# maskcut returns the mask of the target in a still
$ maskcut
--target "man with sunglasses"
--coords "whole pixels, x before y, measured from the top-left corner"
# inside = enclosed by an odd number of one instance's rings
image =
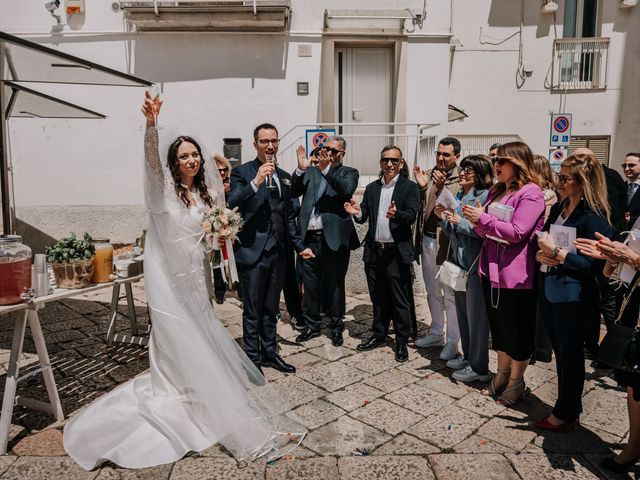
[[[273,368],[285,373],[295,373],[295,367],[286,363],[277,353],[276,336],[276,316],[279,311],[279,302],[285,279],[286,253],[290,243],[303,259],[314,256],[311,250],[304,247],[297,230],[293,209],[291,189],[291,176],[278,167],[275,160],[279,145],[278,132],[275,126],[265,122],[254,129],[254,146],[257,152],[257,159],[232,169],[231,175],[231,189],[228,199],[229,208],[238,207],[244,222],[234,249],[243,295],[243,340],[246,354],[260,370],[262,365]]]
[[[395,360],[402,363],[408,360],[407,342],[412,333],[412,299],[407,286],[411,284],[410,267],[414,259],[412,239],[412,226],[416,219],[419,206],[419,193],[417,185],[407,178],[409,172],[403,175],[404,160],[400,149],[392,144],[382,148],[380,163],[380,178],[367,186],[360,206],[352,199],[344,204],[345,211],[354,216],[356,223],[368,222],[368,231],[365,238],[363,259],[374,316],[373,323],[373,335],[366,341],[355,347],[361,352],[385,345],[390,320],[393,319],[396,338]]]
[[[312,166],[302,146],[298,148],[298,167],[292,177],[292,196],[302,196],[301,207],[298,222],[304,246],[313,252],[314,256],[303,260],[302,267],[305,314],[307,318],[307,329],[298,336],[296,341],[303,342],[319,336],[321,328],[320,308],[324,305],[324,311],[330,322],[332,344],[340,347],[343,343],[343,338],[345,306],[345,280],[351,250],[358,248],[359,242],[352,219],[344,210],[343,204],[351,199],[358,185],[359,174],[356,169],[343,165],[346,147],[345,139],[337,135],[330,138],[317,154],[318,166]]]
[[[446,187],[454,196],[459,192],[457,169],[457,162],[460,157],[461,146],[459,140],[453,137],[441,138],[436,153],[436,166],[430,171],[424,171],[418,166],[414,166],[414,174],[420,190],[420,207],[417,221],[414,245],[416,260],[421,263],[427,294],[427,301],[432,322],[429,334],[415,340],[415,346],[420,348],[445,346],[440,354],[441,359],[447,361],[455,359],[458,355],[458,345],[460,338],[455,302],[454,291],[449,287],[440,283],[436,277],[439,267],[450,255],[448,236],[441,234],[439,219],[435,213],[436,199]],[[445,339],[445,313],[446,315],[446,342]]]

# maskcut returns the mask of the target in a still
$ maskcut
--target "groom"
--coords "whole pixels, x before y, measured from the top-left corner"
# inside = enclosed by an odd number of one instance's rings
[[[286,363],[277,353],[276,336],[276,315],[279,311],[279,301],[285,278],[288,243],[304,258],[313,258],[311,249],[305,249],[297,232],[290,191],[291,183],[290,175],[276,166],[275,161],[279,145],[278,132],[275,126],[265,122],[254,129],[254,146],[257,152],[257,159],[232,169],[231,186],[228,202],[230,208],[238,207],[244,223],[234,250],[243,292],[243,339],[246,354],[261,371],[261,366],[270,367],[286,373],[295,373],[295,367]]]

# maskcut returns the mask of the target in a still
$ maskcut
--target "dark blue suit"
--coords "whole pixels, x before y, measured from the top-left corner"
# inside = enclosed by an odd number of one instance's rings
[[[338,165],[330,168],[325,176],[317,167],[310,167],[300,175],[296,172],[293,176],[293,196],[303,196],[298,220],[301,236],[305,245],[314,251],[315,258],[303,259],[303,283],[305,287],[304,301],[309,330],[317,331],[321,329],[320,307],[324,305],[325,314],[329,317],[331,330],[333,335],[341,334],[344,328],[342,319],[345,313],[345,280],[351,250],[360,246],[352,219],[345,211],[343,205],[350,200],[358,185],[359,172],[352,167]],[[309,225],[314,211],[321,217],[322,229],[310,232]]]
[[[277,355],[276,336],[276,315],[279,310],[279,301],[285,277],[286,263],[286,252],[290,242],[298,253],[304,249],[297,232],[290,191],[291,176],[277,167],[277,173],[280,189],[266,189],[266,181],[262,183],[256,191],[251,182],[255,177],[261,162],[257,159],[232,169],[231,188],[228,199],[229,208],[237,207],[245,223],[238,237],[234,250],[243,292],[243,337],[245,350],[249,358],[259,366],[261,359],[272,359]]]
[[[567,422],[574,422],[582,412],[581,401],[585,373],[583,348],[585,331],[589,318],[597,308],[598,292],[595,275],[603,269],[603,262],[578,253],[568,253],[564,263],[539,274],[538,283],[538,306],[555,354],[558,378],[558,397],[553,412],[556,417]],[[562,225],[576,228],[576,238],[595,239],[595,231],[611,238],[612,234],[611,227],[605,218],[591,209],[583,199]],[[549,231],[551,224],[555,223],[562,210],[562,201],[553,206],[543,230]]]
[[[394,188],[391,200],[395,202],[397,210],[395,216],[389,220],[389,227],[394,245],[381,248],[375,241],[382,186],[382,178],[367,185],[361,204],[361,217],[354,220],[359,223],[365,223],[368,219],[368,230],[364,240],[364,251],[363,258],[369,291],[374,313],[373,326],[373,336],[380,342],[384,342],[387,334],[390,321],[393,317],[396,334],[396,344],[406,345],[413,328],[413,311],[412,282],[410,272],[410,266],[414,260],[413,234],[412,227],[416,220],[420,202],[418,185],[400,174]]]

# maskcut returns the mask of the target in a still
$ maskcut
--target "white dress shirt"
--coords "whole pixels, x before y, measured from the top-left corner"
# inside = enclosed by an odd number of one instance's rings
[[[381,180],[382,186],[380,196],[375,236],[374,240],[378,242],[393,242],[393,238],[390,229],[389,220],[386,216],[388,210],[392,199],[393,194],[399,175],[397,175],[386,185],[383,177]]]
[[[315,206],[311,213],[308,226],[308,230],[322,230],[323,228],[322,218],[321,215],[315,215]],[[330,164],[321,172],[324,177],[329,171],[331,166]],[[296,175],[301,176],[306,172],[296,167]]]

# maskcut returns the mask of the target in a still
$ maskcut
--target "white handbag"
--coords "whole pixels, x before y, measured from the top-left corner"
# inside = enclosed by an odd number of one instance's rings
[[[450,287],[455,291],[461,292],[465,292],[466,290],[468,278],[468,272],[451,262],[445,260],[440,267],[435,277],[443,284]]]

